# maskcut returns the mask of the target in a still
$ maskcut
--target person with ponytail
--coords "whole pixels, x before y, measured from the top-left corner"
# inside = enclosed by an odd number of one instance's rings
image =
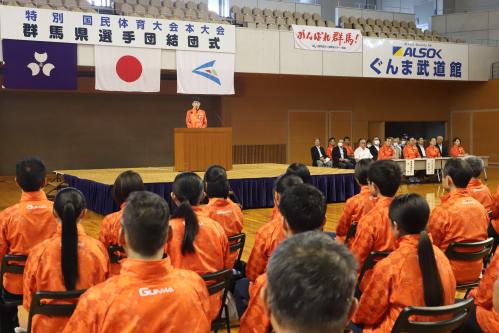
[[[144,191],[144,185],[142,179],[139,174],[129,169],[128,171],[122,172],[115,180],[112,191],[114,199],[120,210],[116,212],[109,214],[103,219],[99,235],[99,240],[104,244],[106,248],[112,245],[118,245],[123,246],[123,241],[121,236],[121,221],[126,202],[130,194],[136,191]],[[111,264],[110,276],[118,275],[121,268],[121,262]],[[121,253],[117,253],[121,259],[125,258],[127,254],[119,252]]]
[[[202,179],[196,174],[191,172],[187,172],[177,175],[174,181],[171,197],[177,207],[169,223],[172,230],[172,236],[164,248],[171,260],[173,267],[183,269],[192,270],[200,275],[217,272],[226,268],[232,268],[227,236],[221,225],[207,216],[200,204],[204,196],[204,188]],[[210,296],[210,318],[213,319],[217,316],[221,306],[221,298],[219,294]]]
[[[393,234],[399,243],[399,247],[386,258],[376,264],[372,277],[361,296],[358,309],[352,321],[356,324],[353,332],[391,332],[394,324],[402,310],[408,306],[425,306],[430,307],[454,304],[454,300],[456,289],[456,281],[449,261],[443,252],[437,247],[433,245],[431,239],[426,230],[430,209],[425,199],[417,194],[412,193],[396,197],[389,206],[389,215]],[[426,319],[416,317],[412,319],[416,321]]]
[[[206,215],[221,225],[226,233],[227,237],[233,236],[242,232],[243,228],[243,214],[240,206],[232,201],[229,197],[229,184],[227,178],[226,170],[222,166],[214,165],[208,168],[204,175],[205,192],[208,198],[208,203],[203,206]],[[228,267],[232,267],[237,257],[237,251],[230,255],[232,264]]]
[[[69,291],[86,289],[106,280],[109,272],[109,262],[107,252],[103,245],[97,240],[86,235],[84,230],[79,222],[86,214],[86,203],[83,194],[75,188],[65,188],[56,195],[53,214],[58,223],[56,234],[51,238],[39,244],[31,250],[25,267],[23,285],[24,289],[23,306],[29,312],[32,295],[38,291]],[[61,332],[69,318],[57,317],[50,317],[39,315],[34,318],[32,324],[32,332]]]

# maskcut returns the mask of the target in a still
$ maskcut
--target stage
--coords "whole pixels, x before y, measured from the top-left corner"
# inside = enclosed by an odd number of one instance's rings
[[[128,170],[134,170],[140,174],[145,184],[146,189],[162,196],[171,204],[170,195],[174,179],[177,174],[172,167],[151,167],[147,168],[90,169],[84,170],[58,170],[54,172],[59,176],[63,176],[65,181],[72,187],[80,189],[84,194],[87,200],[87,207],[103,216],[119,209],[112,197],[112,185],[116,177],[122,172]],[[227,172],[231,187],[241,202],[244,209],[273,207],[273,195],[272,191],[275,178],[284,173],[288,166],[284,164],[243,164],[234,166],[232,170]],[[353,170],[326,168],[309,167],[312,177],[312,181],[324,194],[329,202],[342,202],[357,193],[359,188],[354,179]],[[204,173],[198,173],[202,178]]]

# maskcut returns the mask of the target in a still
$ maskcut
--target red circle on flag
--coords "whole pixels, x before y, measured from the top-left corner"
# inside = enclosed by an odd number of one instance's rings
[[[142,65],[140,61],[136,57],[129,55],[125,55],[118,60],[116,64],[116,72],[123,81],[131,83],[139,79],[142,73]]]

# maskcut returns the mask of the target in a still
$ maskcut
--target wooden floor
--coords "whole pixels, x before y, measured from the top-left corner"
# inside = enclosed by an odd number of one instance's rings
[[[245,249],[242,256],[243,260],[247,260],[254,243],[255,234],[258,228],[268,221],[271,209],[253,209],[244,211],[244,231],[247,236]],[[443,190],[440,184],[434,183],[429,184],[409,185],[402,185],[399,191],[399,194],[414,192],[424,196],[427,200],[432,208],[440,202],[439,198]],[[20,197],[20,192],[15,183],[13,177],[0,177],[0,210],[1,210],[17,202]],[[343,208],[344,203],[328,204],[327,216],[326,231],[334,231]],[[93,237],[97,237],[100,227],[102,216],[90,211],[86,218],[82,223],[87,233]],[[489,178],[487,184],[494,194],[499,183],[499,168],[488,168],[488,175]],[[26,316],[25,311],[21,311],[20,316],[23,323]]]

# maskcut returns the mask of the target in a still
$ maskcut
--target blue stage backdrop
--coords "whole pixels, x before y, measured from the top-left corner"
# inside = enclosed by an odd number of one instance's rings
[[[263,208],[273,207],[273,186],[276,178],[248,178],[244,179],[233,179],[229,180],[232,189],[239,199],[244,209]],[[103,215],[108,214],[119,209],[118,205],[114,201],[112,195],[112,185],[104,184],[66,174],[64,177],[69,186],[77,188],[83,192],[87,200],[87,207],[91,210]],[[312,176],[312,183],[323,192],[328,202],[343,202],[360,191],[359,186],[355,181],[353,174],[338,174],[336,175],[322,175]],[[146,190],[156,193],[166,199],[173,209],[170,195],[172,188],[172,182],[169,183],[149,183],[145,184]]]

